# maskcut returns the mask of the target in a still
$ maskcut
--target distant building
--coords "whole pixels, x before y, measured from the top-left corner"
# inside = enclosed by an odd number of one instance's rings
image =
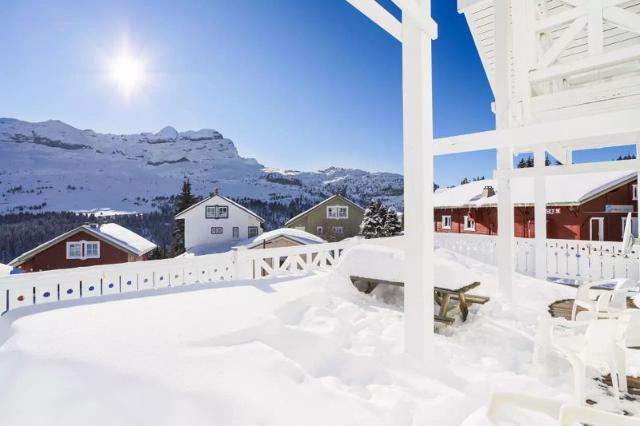
[[[600,172],[571,176],[555,175],[546,178],[546,217],[547,239],[564,239],[602,241],[621,241],[627,215],[632,212],[632,231],[636,236],[638,231],[637,207],[638,203],[637,176],[636,172]],[[500,194],[495,191],[496,185],[493,180],[483,180],[460,185],[456,187],[437,190],[434,196],[435,232],[497,235],[497,204]],[[534,185],[533,178],[518,178],[511,181],[512,201],[514,205],[514,237],[535,238],[534,201]]]
[[[219,194],[215,194],[209,197],[177,214],[175,220],[184,220],[184,235],[185,251],[197,254],[202,254],[229,250],[232,246],[241,244],[243,240],[256,238],[263,233],[262,225],[265,221],[254,212],[231,200]]]
[[[296,229],[285,228],[281,228],[272,231],[266,232],[256,238],[245,246],[249,249],[278,248],[326,243],[326,241],[319,237],[304,231]]]
[[[364,214],[364,209],[344,196],[337,194],[325,200],[306,211],[290,219],[285,225],[286,227],[301,230],[317,236],[327,241],[333,242],[358,235]]]
[[[26,272],[31,272],[120,263],[146,260],[151,252],[156,248],[156,244],[129,230],[115,223],[83,225],[42,244],[21,255],[8,264],[13,267],[18,267]]]

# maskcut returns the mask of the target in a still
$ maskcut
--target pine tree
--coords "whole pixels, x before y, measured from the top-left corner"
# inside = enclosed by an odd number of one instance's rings
[[[389,237],[399,235],[402,231],[402,225],[399,218],[398,214],[393,207],[392,207],[387,210],[383,231],[384,236]]]
[[[364,214],[363,220],[361,224],[361,234],[366,238],[376,238],[382,236],[382,232],[384,225],[384,218],[381,214],[381,208],[383,207],[380,201],[372,201],[368,206]]]
[[[199,201],[198,197],[194,196],[191,191],[191,185],[189,179],[186,177],[183,183],[181,192],[176,196],[175,209],[175,215],[183,211],[195,204]],[[173,250],[173,255],[175,256],[184,253],[185,249],[184,244],[184,220],[175,220],[175,224],[173,234],[174,239]]]

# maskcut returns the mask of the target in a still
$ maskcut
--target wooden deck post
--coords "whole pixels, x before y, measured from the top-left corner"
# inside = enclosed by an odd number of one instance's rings
[[[547,279],[546,249],[547,230],[546,219],[546,178],[544,175],[544,169],[546,160],[544,147],[538,147],[534,153],[534,166],[537,172],[534,179],[534,208],[535,230],[535,274],[538,279]]]
[[[433,289],[433,146],[432,111],[431,37],[421,29],[418,23],[408,11],[403,11],[402,24],[403,102],[404,133],[403,140],[404,160],[405,254],[407,263],[404,304],[405,320],[405,351],[419,359],[425,359],[432,349],[434,318]],[[424,16],[430,17],[430,0],[418,0]]]

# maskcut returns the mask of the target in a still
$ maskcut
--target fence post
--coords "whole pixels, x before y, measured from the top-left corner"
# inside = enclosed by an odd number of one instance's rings
[[[240,246],[238,247],[233,247],[234,255],[233,257],[235,265],[235,278],[239,280],[248,279],[253,279],[253,268],[251,267],[250,260],[248,257],[248,248],[244,246]]]

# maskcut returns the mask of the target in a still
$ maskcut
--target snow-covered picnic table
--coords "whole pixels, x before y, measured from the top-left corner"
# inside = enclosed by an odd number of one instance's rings
[[[399,286],[404,286],[405,255],[402,250],[368,244],[364,244],[352,248],[346,253],[337,269],[338,272],[350,278],[353,283],[359,285],[364,285],[363,289],[367,294],[374,290],[377,285],[381,284]],[[463,321],[467,320],[470,304],[485,304],[490,298],[468,293],[481,285],[474,273],[454,259],[442,255],[434,258],[434,300],[439,306],[439,313],[435,317],[436,321],[443,323],[450,324],[454,322],[456,313],[460,312]]]

